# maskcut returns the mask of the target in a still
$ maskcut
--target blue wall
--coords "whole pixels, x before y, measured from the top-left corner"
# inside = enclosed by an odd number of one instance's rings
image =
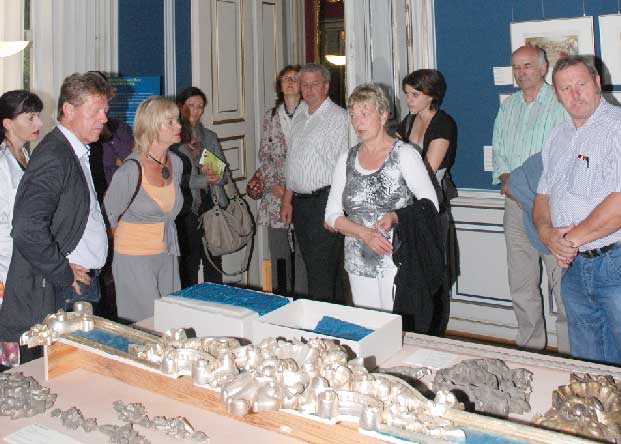
[[[469,0],[465,1],[445,0],[435,0],[435,6],[438,69],[446,76],[448,88],[443,108],[456,119],[458,127],[458,151],[455,165],[452,172],[456,184],[461,188],[495,189],[491,184],[492,173],[483,171],[483,146],[492,144],[493,123],[498,110],[500,93],[510,93],[515,90],[510,86],[495,86],[493,81],[492,66],[509,66],[511,53],[510,22],[562,18],[582,17],[583,11],[588,16],[593,16],[596,54],[599,54],[599,32],[597,16],[607,14],[617,13],[617,0]],[[543,3],[545,16],[542,14]]]
[[[123,76],[133,76],[140,75],[161,77],[163,89],[165,62],[164,41],[164,4],[162,0],[119,0],[119,74]],[[176,39],[177,85],[178,90],[190,84],[191,80],[191,47],[190,0],[175,0]]]
[[[177,64],[176,79],[177,91],[191,85],[191,75],[192,71],[191,60],[191,0],[176,0],[175,4],[176,40],[176,66]]]

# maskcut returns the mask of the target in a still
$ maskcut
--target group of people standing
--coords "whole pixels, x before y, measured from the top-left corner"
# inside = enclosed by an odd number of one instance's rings
[[[215,135],[199,123],[207,99],[198,88],[189,88],[180,93],[178,103],[162,97],[152,97],[141,103],[136,112],[132,137],[127,125],[107,118],[108,102],[113,92],[105,77],[96,71],[68,76],[61,87],[58,103],[58,125],[44,137],[30,157],[26,144],[39,138],[42,102],[35,94],[21,90],[7,92],[0,97],[0,173],[2,202],[0,224],[0,297],[0,365],[10,366],[35,358],[37,352],[18,345],[19,335],[57,309],[71,309],[73,302],[80,300],[92,302],[97,310],[100,299],[100,274],[109,262],[108,246],[113,248],[111,266],[117,295],[116,304],[119,318],[135,322],[153,315],[153,300],[180,289],[182,280],[185,285],[196,284],[202,248],[197,225],[192,223],[198,212],[216,203],[227,205],[222,185],[231,180],[228,168],[222,178],[198,167],[196,152],[205,148],[225,159]],[[222,276],[206,271],[209,280],[216,281]]]
[[[407,318],[406,328],[420,332],[442,334],[448,321],[448,283],[445,247],[447,242],[450,192],[446,198],[442,184],[452,183],[448,171],[454,162],[456,145],[456,127],[454,121],[439,108],[446,90],[446,83],[441,73],[435,70],[415,71],[403,80],[403,86],[410,112],[397,135],[389,135],[387,127],[391,106],[382,88],[374,84],[361,85],[352,92],[345,110],[329,99],[330,71],[321,65],[310,64],[303,66],[287,66],[280,72],[276,81],[277,103],[265,116],[259,156],[261,164],[247,188],[249,196],[261,199],[258,223],[267,225],[275,288],[285,290],[285,294],[344,304],[342,261],[348,274],[354,306],[390,311],[396,309]],[[406,228],[412,224],[400,222],[400,217],[415,224],[421,223],[432,226],[416,243]],[[400,226],[401,256],[395,256],[393,234],[394,226]],[[360,142],[350,148],[348,132],[350,120]],[[417,249],[430,260],[421,261],[409,254]],[[400,277],[393,257],[400,257]],[[413,220],[405,208],[415,208]]]
[[[205,281],[221,282],[219,258],[206,257],[198,221],[201,214],[216,205],[226,207],[229,198],[223,187],[232,180],[228,165],[220,176],[200,164],[204,148],[225,161],[217,136],[200,123],[208,99],[200,89],[190,86],[177,95],[176,103],[163,97],[151,97],[140,104],[135,115],[131,146],[126,142],[131,131],[122,123],[107,120],[108,101],[114,92],[101,72],[67,76],[61,88],[58,104],[58,125],[42,139],[31,158],[25,144],[39,138],[41,100],[28,91],[11,91],[0,97],[3,187],[2,239],[0,335],[5,366],[28,360],[33,352],[15,345],[21,333],[59,308],[69,309],[76,300],[100,302],[99,275],[109,261],[107,248],[113,250],[111,265],[119,317],[133,322],[153,315],[153,300],[196,282],[201,261]],[[276,80],[277,103],[265,116],[259,156],[261,166],[247,190],[261,197],[258,222],[267,225],[276,286],[281,293],[343,303],[342,253],[345,234],[345,269],[349,273],[354,305],[392,311],[395,299],[394,282],[403,282],[402,298],[407,299],[408,277],[397,278],[392,239],[394,227],[410,217],[403,209],[418,202],[416,212],[426,214],[439,228],[444,201],[441,185],[455,155],[455,122],[438,108],[447,87],[439,71],[424,70],[403,80],[410,112],[397,139],[386,131],[390,106],[382,89],[374,84],[361,85],[350,95],[348,112],[329,99],[330,73],[323,65],[286,66]],[[447,238],[440,228],[434,231],[439,259],[431,269],[408,258],[408,232],[400,230],[403,263],[421,275],[441,276],[447,261],[442,252]],[[350,118],[360,142],[349,150]],[[429,331],[430,317],[426,324],[417,318],[415,329]],[[430,300],[441,287],[429,282]],[[397,305],[406,307],[404,314],[417,312],[397,298]]]
[[[202,261],[205,281],[221,282],[219,258],[206,257],[197,220],[205,210],[229,203],[225,187],[233,181],[228,165],[220,176],[202,165],[199,158],[205,149],[225,161],[217,136],[200,123],[208,99],[199,88],[188,87],[174,101],[156,96],[141,102],[134,119],[133,142],[127,127],[106,117],[112,89],[102,74],[91,72],[67,77],[61,87],[58,103],[58,124],[30,154],[26,145],[40,137],[42,101],[30,91],[10,91],[0,96],[0,187],[0,364],[11,365],[31,359],[34,352],[16,346],[21,333],[59,308],[67,309],[76,300],[100,302],[99,275],[109,262],[108,246],[113,245],[112,272],[117,293],[118,316],[135,322],[153,315],[153,300],[196,282]],[[319,64],[283,67],[276,80],[277,104],[265,114],[259,153],[260,166],[247,187],[249,196],[261,199],[257,223],[267,225],[275,288],[280,293],[344,304],[342,262],[347,273],[355,306],[402,313],[406,330],[442,335],[448,322],[449,298],[446,249],[453,187],[449,172],[455,159],[457,130],[454,120],[440,108],[447,86],[439,70],[419,70],[407,75],[402,84],[410,112],[394,135],[387,130],[391,107],[382,88],[374,84],[358,85],[349,97],[346,111],[329,99],[330,71]],[[506,197],[504,219],[510,289],[518,325],[517,345],[531,349],[543,349],[547,342],[540,290],[540,257],[544,261],[550,288],[558,307],[557,330],[559,350],[584,359],[621,363],[620,292],[621,234],[621,110],[602,100],[599,74],[589,59],[578,55],[560,58],[552,73],[553,87],[544,82],[548,66],[543,49],[525,45],[512,54],[513,73],[520,90],[502,104],[494,125],[493,142],[494,179]],[[359,141],[349,147],[350,121]],[[103,179],[106,197],[98,186]]]
[[[559,351],[583,359],[617,364],[621,362],[621,307],[618,296],[621,291],[621,219],[618,212],[621,207],[620,169],[621,161],[621,108],[609,104],[602,98],[600,77],[591,57],[569,55],[558,60],[552,71],[552,87],[545,82],[548,67],[545,51],[533,46],[522,46],[512,53],[513,74],[520,89],[502,104],[495,123],[493,144],[494,182],[502,184],[501,193],[506,196],[504,219],[510,290],[518,325],[517,345],[529,349],[542,350],[547,344],[543,307],[539,285],[541,275],[540,257],[544,263],[548,278],[549,293],[553,295],[557,310],[556,331]]]

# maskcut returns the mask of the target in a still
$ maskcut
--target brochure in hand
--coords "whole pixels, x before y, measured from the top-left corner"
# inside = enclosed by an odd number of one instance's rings
[[[220,177],[223,177],[226,165],[226,163],[217,156],[210,151],[206,149],[204,149],[201,156],[200,164],[207,167],[210,171],[214,173]]]

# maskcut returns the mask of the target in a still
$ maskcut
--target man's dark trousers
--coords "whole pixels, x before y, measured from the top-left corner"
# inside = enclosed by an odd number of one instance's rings
[[[343,274],[338,271],[342,268],[343,238],[341,234],[327,231],[324,227],[325,210],[330,188],[325,188],[312,194],[302,194],[294,193],[292,202],[293,210],[293,222],[302,256],[306,267],[308,282],[308,289],[309,299],[343,304],[345,302],[342,282]]]

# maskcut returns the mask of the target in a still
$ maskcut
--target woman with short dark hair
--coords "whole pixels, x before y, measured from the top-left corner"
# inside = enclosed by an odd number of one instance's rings
[[[421,154],[436,175],[438,182],[442,183],[443,179],[454,163],[456,147],[456,126],[454,121],[449,115],[439,108],[444,98],[447,87],[444,77],[440,71],[433,69],[420,69],[409,74],[403,79],[402,87],[406,97],[409,113],[401,124],[400,134],[403,140],[411,143],[418,148]]]
[[[42,123],[40,116],[43,105],[39,97],[31,92],[23,90],[8,91],[0,97],[0,305],[4,292],[4,287],[13,250],[13,241],[11,235],[14,203],[18,185],[29,160],[29,154],[26,144],[37,139]],[[7,366],[16,366],[19,362],[18,344],[10,342],[0,343],[0,365]]]
[[[420,69],[409,74],[403,79],[402,86],[410,113],[402,121],[399,133],[403,140],[412,144],[418,149],[429,168],[436,178],[440,188],[440,212],[441,227],[447,252],[452,249],[448,246],[450,223],[450,200],[457,195],[456,188],[450,175],[450,170],[454,163],[456,154],[457,132],[456,124],[452,117],[439,108],[443,101],[447,88],[447,84],[441,72],[434,69]],[[449,288],[444,288],[441,295],[437,296],[439,310],[434,319],[431,334],[443,334],[448,323],[450,302],[449,297]],[[451,275],[448,280],[453,280]]]

